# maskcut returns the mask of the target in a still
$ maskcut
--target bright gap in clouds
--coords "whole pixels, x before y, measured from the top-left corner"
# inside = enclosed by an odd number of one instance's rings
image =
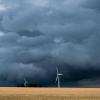
[[[2,32],[0,32],[0,36],[4,36],[4,33]]]
[[[4,5],[0,5],[0,11],[5,11],[7,9]]]

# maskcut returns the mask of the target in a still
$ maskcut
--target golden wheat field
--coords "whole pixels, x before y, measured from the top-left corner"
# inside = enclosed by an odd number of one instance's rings
[[[58,88],[60,89],[56,88],[2,88],[4,87],[0,88],[0,100],[100,100],[100,89],[98,88]]]

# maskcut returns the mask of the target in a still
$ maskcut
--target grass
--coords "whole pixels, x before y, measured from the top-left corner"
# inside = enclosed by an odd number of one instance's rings
[[[59,89],[53,88],[0,88],[0,100],[100,100],[100,89],[98,88],[63,88]]]

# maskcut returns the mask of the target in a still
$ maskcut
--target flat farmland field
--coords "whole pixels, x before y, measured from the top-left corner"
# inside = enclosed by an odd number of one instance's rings
[[[98,88],[58,88],[60,89],[56,88],[2,88],[4,87],[0,88],[0,100],[100,100],[100,89]]]

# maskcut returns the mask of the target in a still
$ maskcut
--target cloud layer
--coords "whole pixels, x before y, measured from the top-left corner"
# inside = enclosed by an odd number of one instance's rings
[[[89,78],[89,79],[93,78],[98,78],[100,75],[98,74],[94,75],[92,72],[95,72],[100,71],[100,46],[99,48],[100,40],[100,6],[99,8],[100,2],[97,0],[61,0],[35,0],[37,1],[31,0],[21,0],[23,1],[17,0],[1,0],[0,3],[0,80],[22,82],[25,77],[29,80],[33,81],[34,83],[45,82],[53,82],[55,79],[56,72],[55,68],[60,64],[61,67],[59,69],[64,73],[63,80],[64,81],[78,81]],[[74,75],[74,73],[78,73],[76,72],[81,72],[81,73]],[[89,73],[91,73],[89,77],[87,74]],[[83,74],[86,72],[86,76]]]

